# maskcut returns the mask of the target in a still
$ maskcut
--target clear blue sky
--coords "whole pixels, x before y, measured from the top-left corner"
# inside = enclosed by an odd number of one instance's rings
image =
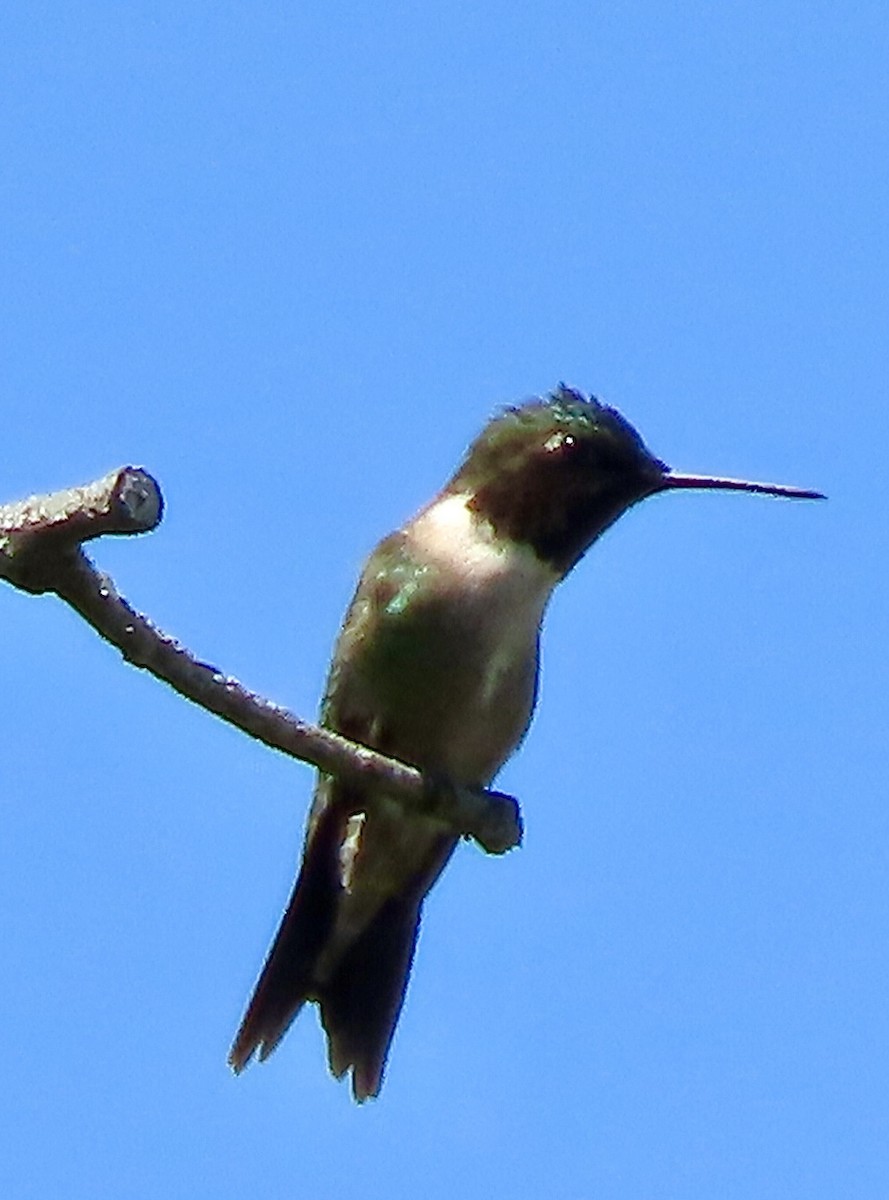
[[[5,590],[0,789],[1,1038],[0,1189],[4,1197],[409,1198],[553,1196],[559,1200],[884,1198],[889,1190],[889,812],[887,808],[887,211],[889,14],[884,3],[258,3],[112,4],[8,4],[0,15],[0,377],[6,498],[90,479],[123,462],[147,466],[163,483],[168,517],[152,537],[96,545],[96,556],[134,603],[220,668],[306,716],[314,713],[334,635],[365,552],[431,495],[495,406],[568,381],[616,404],[672,466],[822,487],[827,505],[687,493],[647,502],[608,535],[559,593],[547,618],[540,712],[526,744],[500,778],[525,807],[526,846],[498,861],[465,846],[432,896],[382,1098],[359,1110],[327,1075],[315,1013],[305,1014],[272,1060],[235,1080],[225,1054],[291,884],[313,777],[308,769],[273,755],[127,667],[61,604]]]

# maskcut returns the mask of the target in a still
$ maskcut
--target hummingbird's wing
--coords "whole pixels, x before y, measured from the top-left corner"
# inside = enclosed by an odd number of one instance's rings
[[[229,1056],[232,1067],[239,1072],[256,1052],[263,1061],[275,1048],[307,999],[318,1002],[328,1041],[330,1068],[338,1078],[352,1068],[352,1089],[358,1101],[378,1093],[392,1036],[404,999],[418,931],[422,901],[451,854],[456,840],[439,823],[407,818],[400,805],[379,803],[367,814],[367,798],[360,790],[321,776],[312,807],[302,864],[287,908]],[[397,586],[409,589],[413,567],[401,534],[384,541],[369,562],[347,617],[335,652],[322,711],[322,722],[355,740],[396,756],[405,752],[398,736],[399,717],[374,682],[374,672],[367,664],[389,637],[383,616]],[[406,680],[390,691],[406,705],[417,703]],[[406,626],[402,621],[393,623],[400,638]],[[386,643],[384,656],[394,652]]]

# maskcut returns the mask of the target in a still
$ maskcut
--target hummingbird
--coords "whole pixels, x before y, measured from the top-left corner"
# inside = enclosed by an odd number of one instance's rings
[[[646,497],[679,489],[722,489],[801,499],[823,499],[822,493],[795,487],[675,472],[648,450],[636,430],[617,410],[562,384],[551,394],[504,410],[488,422],[442,490],[413,518],[381,542],[368,558],[336,644],[321,710],[322,725],[429,773],[468,787],[486,788],[523,739],[530,723],[538,693],[538,651],[543,617],[551,595],[598,538],[627,510]],[[327,1039],[329,1068],[337,1079],[351,1072],[352,1094],[358,1103],[378,1094],[413,961],[424,900],[453,854],[458,838],[443,822],[378,794],[372,807],[361,788],[321,774],[314,793],[300,868],[289,902],[230,1052],[229,1063],[239,1073],[254,1055],[267,1059],[307,1000],[317,1004]]]

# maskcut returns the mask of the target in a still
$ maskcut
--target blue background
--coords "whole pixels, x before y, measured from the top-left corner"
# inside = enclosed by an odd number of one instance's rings
[[[526,846],[500,860],[464,846],[432,896],[382,1098],[359,1109],[328,1076],[314,1012],[302,1017],[272,1061],[234,1079],[224,1057],[290,887],[313,776],[187,704],[123,663],[59,602],[4,590],[0,793],[1,1038],[0,1191],[8,1197],[517,1197],[599,1198],[884,1197],[889,1189],[889,822],[886,779],[887,213],[889,15],[883,3],[219,3],[35,3],[0,12],[0,401],[6,498],[89,480],[124,462],[146,465],[162,482],[169,513],[157,534],[93,547],[126,596],[201,655],[302,715],[314,714],[332,642],[364,554],[435,491],[492,410],[566,380],[616,404],[672,466],[819,486],[831,500],[806,506],[731,495],[676,494],[641,505],[600,543],[557,595],[546,622],[541,710],[526,744],[499,779],[524,805]]]

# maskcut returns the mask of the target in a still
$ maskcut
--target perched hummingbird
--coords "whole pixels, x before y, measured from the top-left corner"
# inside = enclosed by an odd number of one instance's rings
[[[602,533],[638,500],[671,489],[726,489],[805,499],[822,498],[820,493],[786,486],[675,473],[650,453],[637,432],[617,411],[562,385],[551,396],[508,409],[489,421],[444,489],[408,523],[379,543],[365,566],[335,649],[322,708],[322,723],[348,737],[462,785],[485,788],[520,743],[529,725],[537,694],[538,648],[542,618],[552,591]],[[353,1096],[360,1102],[378,1093],[413,959],[423,901],[455,849],[455,834],[432,816],[412,815],[396,801],[377,800],[371,811],[362,789],[321,774],[310,814],[301,869],[282,921],[229,1056],[238,1073],[257,1050],[261,1060],[271,1054],[306,1000],[317,1002],[328,1041],[330,1071],[338,1078],[351,1071]]]

